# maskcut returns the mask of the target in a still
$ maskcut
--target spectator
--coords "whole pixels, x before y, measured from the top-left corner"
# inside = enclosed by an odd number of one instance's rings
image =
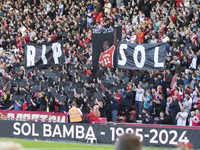
[[[178,127],[179,126],[186,126],[186,123],[188,115],[186,111],[185,113],[185,109],[182,105],[181,110],[181,112],[178,112],[176,118]]]
[[[136,91],[135,102],[136,116],[137,121],[139,119],[139,115],[141,115],[142,107],[142,97],[144,93],[144,89],[141,88],[143,87],[139,84],[137,89],[136,86],[134,90]]]
[[[174,125],[174,121],[173,114],[172,115],[171,111],[168,110],[166,114],[165,121],[164,122],[165,124]]]
[[[4,150],[24,150],[24,149],[21,144],[17,143],[18,142],[5,141],[1,141],[0,144],[1,149]]]
[[[159,124],[164,124],[165,123],[164,112],[160,112],[160,114],[156,121],[158,125]]]
[[[148,124],[154,124],[154,122],[153,118],[149,112],[147,112],[146,115],[145,123]]]
[[[122,103],[123,109],[125,112],[126,118],[128,123],[129,121],[129,112],[131,108],[132,105],[133,95],[130,88],[127,88],[125,94],[124,92],[124,97],[122,99]]]
[[[14,108],[15,111],[22,111],[23,102],[19,99],[20,100],[15,100],[15,103],[8,108],[7,110],[10,110]]]
[[[136,39],[137,37],[137,43],[142,44],[140,43],[144,43],[144,37],[147,32],[146,30],[144,31],[143,32],[140,28],[139,30],[139,34],[138,32]]]
[[[116,144],[116,150],[142,150],[142,144],[137,136],[136,136],[132,134],[129,134],[121,136]]]
[[[189,125],[190,126],[192,126],[193,122],[193,120],[192,122],[194,115],[195,117],[195,113],[196,112],[192,111],[190,112]]]
[[[160,112],[164,111],[165,113],[166,104],[166,100],[164,99],[164,95],[162,94],[160,95],[159,96],[159,103],[156,104],[160,105],[158,107],[158,114],[160,114]]]
[[[199,109],[196,109],[195,114],[195,116],[191,119],[192,123],[192,126],[199,126],[200,124],[200,118]]]
[[[104,13],[109,15],[111,12],[112,5],[109,0],[107,0],[107,2],[104,6]]]
[[[169,107],[172,113],[174,120],[176,118],[177,114],[179,111],[180,110],[177,96],[173,96],[170,102]]]
[[[45,100],[45,97],[44,92],[39,92],[38,95],[38,100],[40,104],[40,106],[39,110],[42,111],[46,111],[47,104],[47,100]]]
[[[49,111],[50,112],[54,112],[55,110],[56,103],[55,98],[56,97],[52,97],[51,99],[50,97],[50,102],[48,103]]]
[[[112,107],[112,121],[116,123],[117,123],[117,119],[118,109],[117,111],[118,107],[118,102],[119,104],[117,96],[118,95],[114,94],[114,101],[111,101]]]
[[[97,122],[97,123],[101,121],[99,119],[101,115],[99,111],[100,110],[93,109],[95,110],[91,111],[89,115],[87,116],[89,116],[90,124],[94,123],[92,122]]]
[[[190,102],[189,101],[189,97],[185,96],[184,100],[183,105],[184,108],[186,113],[189,115],[190,113],[191,106],[192,106]]]
[[[146,96],[145,98],[143,94],[142,97],[143,95],[144,104],[144,108],[148,109],[148,107],[149,107],[152,100],[152,97],[150,93],[150,90],[147,90],[146,92]]]

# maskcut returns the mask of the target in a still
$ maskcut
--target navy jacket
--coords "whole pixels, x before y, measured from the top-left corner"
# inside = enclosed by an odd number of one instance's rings
[[[175,118],[177,114],[180,110],[179,106],[178,99],[176,100],[172,103],[171,102],[169,106],[170,108],[172,115],[173,113],[173,118]]]
[[[131,107],[132,106],[133,94],[132,92],[127,92],[123,95],[125,96],[122,98],[122,106],[125,106],[123,107],[127,106]]]
[[[117,102],[119,101],[115,99],[113,102],[112,106],[112,110],[117,110],[119,102]]]

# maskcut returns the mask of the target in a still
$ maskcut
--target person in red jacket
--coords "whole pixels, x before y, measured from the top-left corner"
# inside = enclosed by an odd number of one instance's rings
[[[101,11],[100,13],[96,18],[96,22],[100,22],[102,17],[103,17],[103,13]]]
[[[92,110],[88,116],[90,121],[90,124],[92,124],[92,122],[100,122],[99,117],[100,119],[101,114],[100,114],[99,110],[94,109],[93,112]]]
[[[136,37],[137,38],[137,42],[140,43],[144,43],[144,37],[147,33],[147,30],[143,31],[142,32],[140,28],[139,31],[139,32]]]
[[[92,19],[95,24],[97,17],[99,14],[97,11],[98,10],[96,8],[92,14]]]
[[[200,117],[199,110],[198,108],[195,112],[195,116],[191,119],[192,123],[192,126],[200,126]]]

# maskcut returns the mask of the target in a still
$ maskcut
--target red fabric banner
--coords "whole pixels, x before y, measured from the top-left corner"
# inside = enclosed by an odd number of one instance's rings
[[[67,115],[68,114],[62,113],[45,112],[29,111],[8,111],[0,110],[0,120],[9,120],[24,121],[28,121],[45,122],[60,122],[65,123],[63,122],[68,122]]]

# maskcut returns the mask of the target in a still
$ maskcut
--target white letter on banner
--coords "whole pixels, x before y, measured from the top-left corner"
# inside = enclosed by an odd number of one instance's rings
[[[69,132],[66,126],[64,124],[63,126],[63,138],[65,138],[67,134],[67,137],[70,137],[71,134],[71,138],[74,138],[74,125],[70,126]]]
[[[49,124],[43,124],[43,136],[46,137],[51,137],[52,134],[51,129],[51,125]]]
[[[159,63],[158,61],[159,47],[155,47],[154,58],[154,67],[164,67],[164,63],[163,62]]]
[[[31,132],[31,127],[28,123],[24,123],[21,127],[21,131],[24,136],[28,136]],[[26,131],[25,133],[25,127],[29,128],[28,129],[27,133]]]
[[[133,56],[135,63],[136,67],[141,68],[144,66],[145,61],[146,57],[145,56],[145,48],[141,45],[139,45],[135,47],[135,50]],[[138,54],[139,50],[141,53],[141,62],[139,62],[137,56],[138,58]]]
[[[35,130],[36,130],[35,123],[32,123],[32,136],[39,136],[39,133],[36,133]]]
[[[93,130],[92,126],[89,126],[88,130],[86,134],[85,139],[88,139],[88,137],[92,138],[96,138]]]
[[[34,46],[30,45],[28,45],[27,48],[27,57],[26,55],[27,59],[27,67],[34,66],[35,66],[35,56],[36,50]]]
[[[45,55],[46,51],[46,45],[42,45],[42,56],[41,57],[43,61],[43,64],[47,64],[47,60]]]
[[[63,137],[62,136],[59,125],[57,124],[56,124],[53,132],[52,137],[55,137],[57,134],[59,137]]]
[[[119,51],[119,52],[121,56],[122,60],[118,60],[118,65],[120,65],[124,66],[126,64],[127,60],[126,55],[125,57],[124,49],[127,49],[127,44],[120,44]]]
[[[13,134],[16,135],[20,135],[20,128],[16,127],[21,125],[20,124],[19,122],[15,122],[13,126],[15,128],[13,129],[17,131],[16,133],[14,130]]]
[[[61,44],[59,43],[54,43],[52,44],[53,56],[55,64],[59,64],[59,59],[57,58],[61,57],[62,54],[61,49]]]
[[[76,138],[79,139],[83,139],[85,135],[84,132],[84,127],[79,125],[77,125],[76,128]]]

